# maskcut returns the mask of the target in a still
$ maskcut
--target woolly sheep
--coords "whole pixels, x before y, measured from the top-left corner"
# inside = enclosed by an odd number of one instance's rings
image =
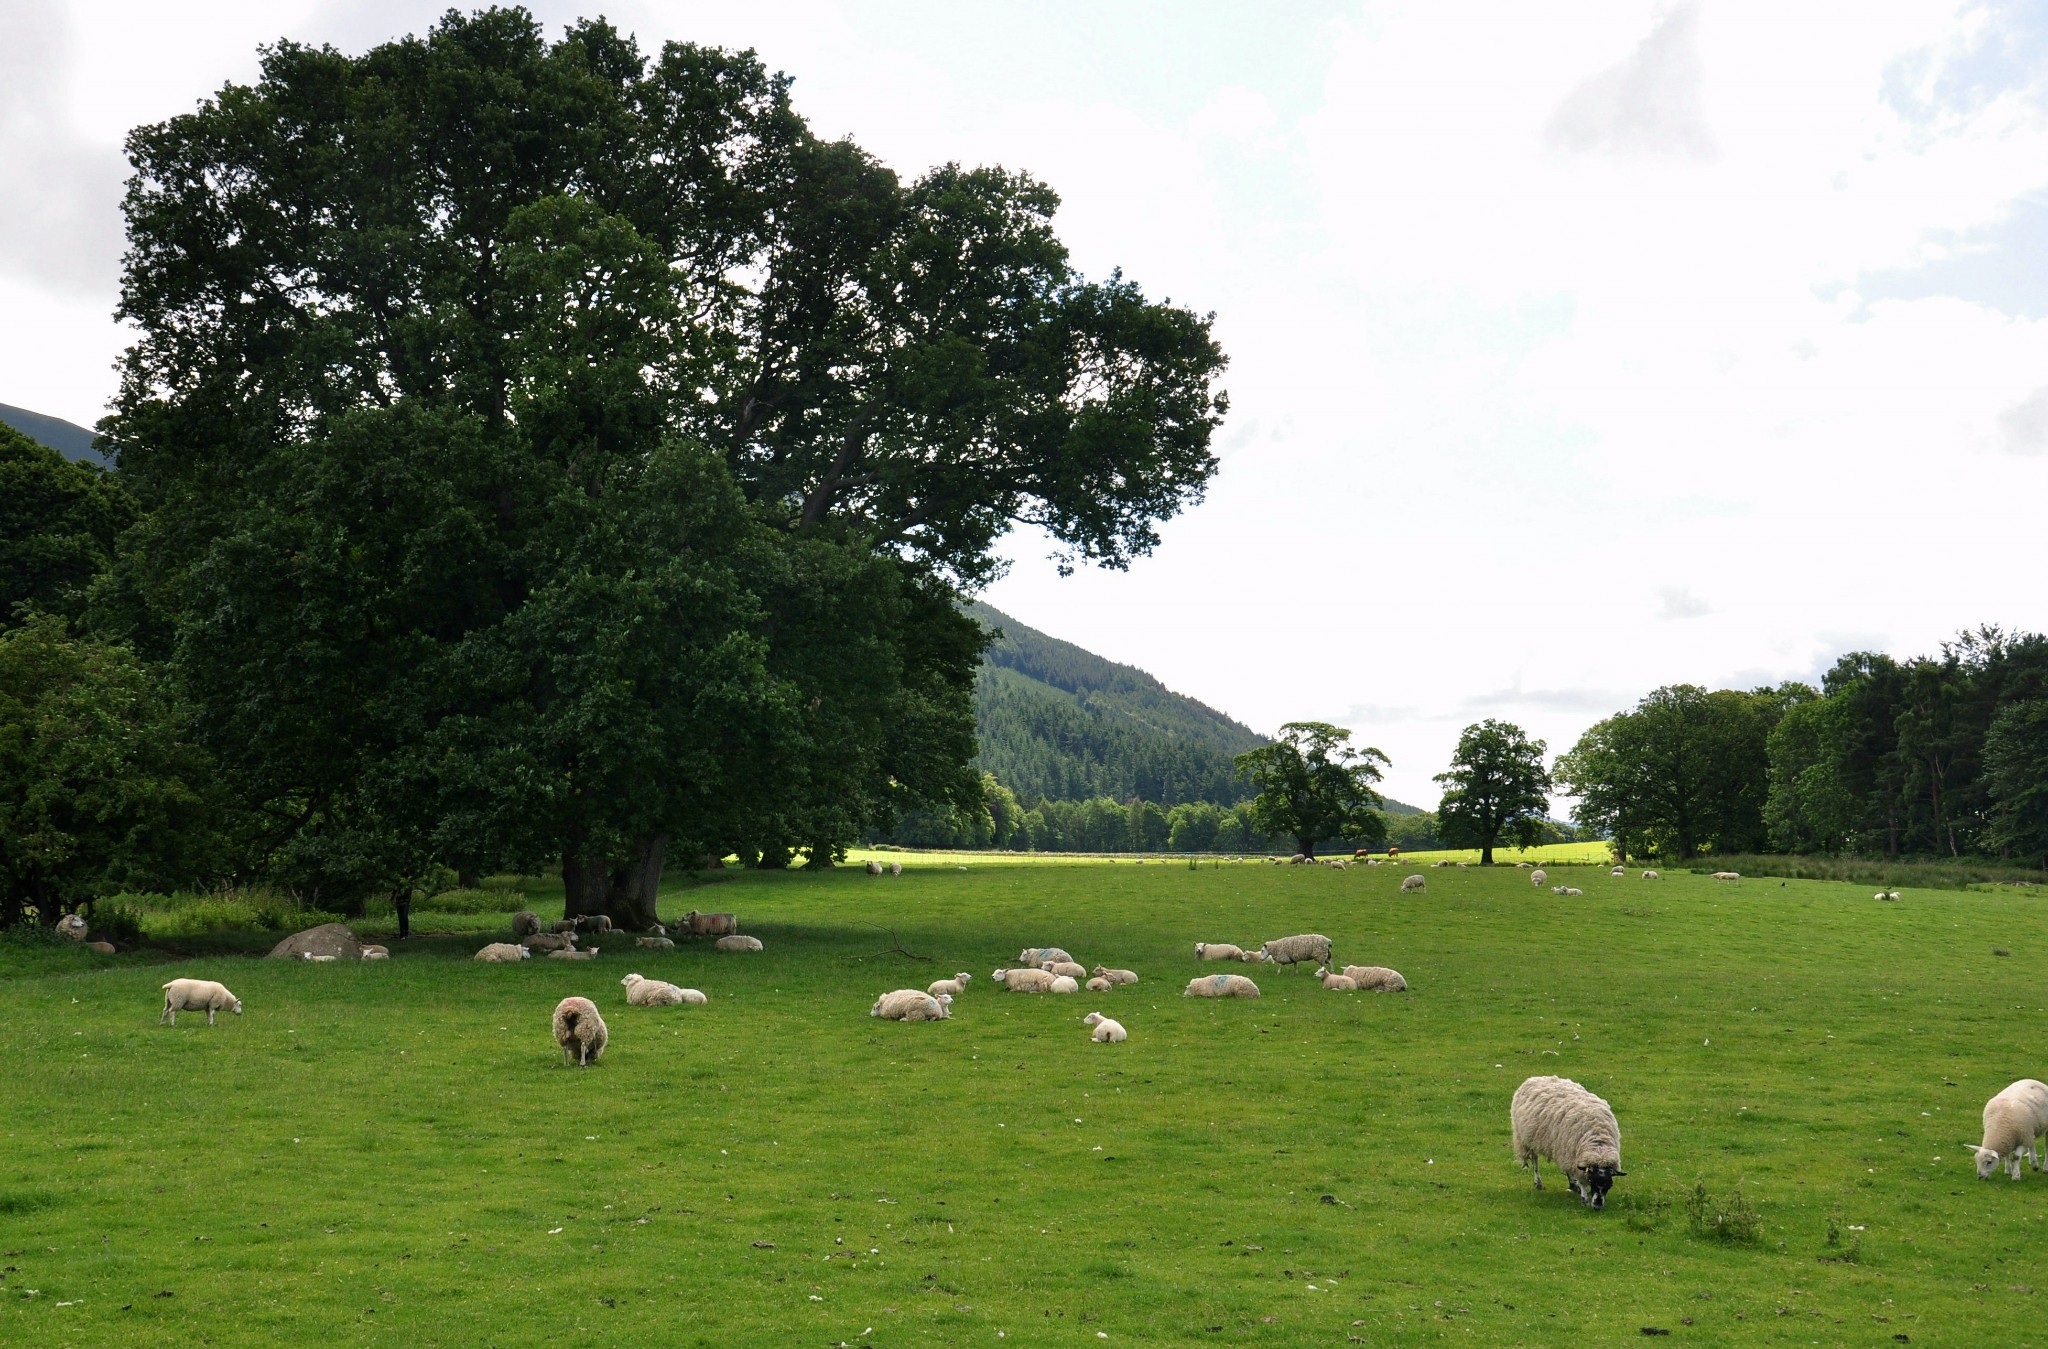
[[[1641,874],[1641,879],[1647,881],[1661,880],[1660,874],[1655,870],[1644,870]]]
[[[1567,897],[1582,897],[1584,893],[1582,889],[1575,887],[1563,887],[1562,894]]]
[[[1341,972],[1344,976],[1353,980],[1361,991],[1405,992],[1408,988],[1407,981],[1399,972],[1387,967],[1346,965]]]
[[[1541,867],[1531,871],[1530,880],[1533,886],[1541,887],[1547,880],[1547,874]]]
[[[1887,893],[1884,897],[1887,901],[1894,902],[1900,900],[1900,893],[1894,890]]]
[[[1331,939],[1320,934],[1299,934],[1264,942],[1259,951],[1264,962],[1291,966],[1299,963],[1328,964],[1332,958]]]
[[[1358,986],[1354,980],[1347,976],[1331,972],[1326,967],[1319,967],[1315,973],[1325,991],[1357,991]]]
[[[1069,960],[1048,960],[1040,963],[1040,967],[1057,976],[1064,976],[1079,980],[1087,978],[1088,972],[1085,967]]]
[[[735,915],[731,913],[703,913],[693,910],[685,914],[680,925],[686,935],[699,936],[717,936],[738,933]]]
[[[936,980],[928,986],[927,993],[934,997],[945,994],[955,997],[961,996],[971,979],[971,973],[963,971],[948,979]]]
[[[1041,993],[1051,991],[1055,978],[1041,968],[1024,968],[996,969],[991,977],[998,984],[1013,992]]]
[[[1093,971],[1093,975],[1106,979],[1111,985],[1136,985],[1139,981],[1139,977],[1133,970],[1109,968],[1097,964]]]
[[[635,949],[664,950],[674,950],[674,941],[664,936],[642,936],[635,939]]]
[[[891,861],[888,868],[892,877],[900,877],[903,873],[903,864],[899,861]]]
[[[1184,996],[1195,996],[1216,998],[1231,997],[1257,997],[1261,995],[1256,984],[1246,976],[1231,974],[1208,975],[1192,979],[1184,990]]]
[[[530,951],[549,952],[574,949],[575,941],[573,933],[539,933],[525,937],[520,944]]]
[[[881,995],[871,1007],[870,1016],[902,1021],[930,1021],[950,1017],[951,995],[934,996],[917,989],[900,989]]]
[[[1037,948],[1025,948],[1016,959],[1016,963],[1023,965],[1040,966],[1046,961],[1070,961],[1074,958],[1064,948],[1054,947],[1039,947]]]
[[[85,944],[88,949],[100,954],[111,955],[116,953],[117,949],[112,943],[101,940],[95,940]]]
[[[88,922],[83,916],[75,913],[64,915],[57,920],[55,927],[58,934],[73,941],[84,941],[88,934]]]
[[[719,938],[714,944],[716,950],[723,952],[757,952],[764,949],[761,941],[753,936],[743,935],[728,935]]]
[[[1527,869],[1533,867],[1532,863],[1524,861],[1519,861],[1513,865],[1520,869]]]
[[[560,960],[583,961],[595,959],[602,948],[594,946],[586,950],[568,949],[549,951],[547,958]]]
[[[1711,874],[1712,879],[1719,881],[1739,881],[1741,873],[1733,871],[1718,871]]]
[[[1224,960],[1228,959],[1243,960],[1246,954],[1239,946],[1227,943],[1198,943],[1194,947],[1197,958],[1201,960]]]
[[[492,943],[479,950],[473,958],[475,961],[489,963],[510,963],[530,958],[532,953],[528,947],[510,943]]]
[[[1418,873],[1404,878],[1399,887],[1401,893],[1407,893],[1415,891],[1426,891],[1426,878]]]
[[[165,1005],[159,1023],[174,1025],[176,1013],[181,1010],[206,1011],[208,1025],[214,1025],[218,1010],[229,1010],[240,1016],[244,1010],[241,1001],[223,985],[213,981],[179,978],[162,985]]]
[[[1080,992],[1080,983],[1071,976],[1063,975],[1055,975],[1047,991],[1056,994],[1071,994]]]
[[[573,996],[560,1001],[554,1011],[552,1021],[554,1037],[564,1053],[566,1065],[587,1066],[600,1058],[608,1041],[608,1030],[595,1004],[586,998]]]
[[[573,934],[577,929],[576,920],[566,918],[547,926],[547,932],[557,935]]]
[[[1303,864],[1309,860],[1306,854],[1300,853],[1295,853],[1289,859],[1289,865],[1299,865]]]
[[[386,946],[371,944],[363,946],[359,958],[366,961],[375,960],[388,960],[390,953]]]
[[[1614,866],[1610,872],[1610,876],[1618,878],[1625,877],[1626,873],[1626,869],[1621,866]]]
[[[511,927],[515,938],[521,938],[539,932],[541,925],[537,914],[529,910],[523,910],[513,916]]]
[[[1121,1043],[1127,1040],[1127,1031],[1120,1023],[1097,1012],[1092,1012],[1083,1018],[1084,1024],[1092,1027],[1091,1040],[1097,1043]]]
[[[613,930],[613,925],[607,914],[586,914],[577,916],[574,920],[575,930],[581,932],[593,932],[607,934]]]
[[[626,990],[626,999],[630,1006],[704,1005],[708,1000],[700,991],[683,988],[663,981],[647,979],[637,973],[628,973],[620,981]]]
[[[865,871],[868,876],[879,876],[883,874],[883,867],[878,861],[870,860],[865,863]]]
[[[2036,1079],[2022,1079],[2007,1086],[1988,1101],[1983,1110],[1983,1144],[1970,1146],[1975,1154],[1978,1178],[1987,1180],[2003,1165],[2010,1180],[2020,1180],[2024,1161],[2031,1159],[2037,1172],[2048,1162],[2048,1140],[2035,1141],[2048,1133],[2048,1085]]]
[[[1530,1167],[1536,1188],[1541,1190],[1540,1159],[1547,1156],[1562,1170],[1585,1206],[1600,1210],[1613,1181],[1627,1173],[1620,1171],[1620,1128],[1608,1103],[1570,1079],[1546,1075],[1527,1078],[1514,1093],[1511,1110],[1515,1156],[1519,1164]]]
[[[1087,991],[1096,992],[1109,992],[1116,986],[1106,978],[1099,976],[1095,976],[1088,979],[1084,986]]]

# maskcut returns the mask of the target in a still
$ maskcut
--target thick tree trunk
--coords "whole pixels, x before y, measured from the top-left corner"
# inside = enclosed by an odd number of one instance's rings
[[[591,856],[572,846],[564,851],[565,918],[603,914],[618,928],[637,931],[652,927],[657,920],[657,903],[668,837],[665,833],[638,840],[629,857],[617,860]]]
[[[790,849],[780,844],[772,844],[762,849],[757,864],[758,868],[772,870],[786,869],[791,859]]]
[[[805,865],[806,870],[818,870],[829,869],[835,866],[835,846],[828,841],[812,843],[808,851],[808,859]]]
[[[482,888],[482,879],[481,874],[473,870],[458,870],[458,888],[466,890],[474,890]]]
[[[1491,840],[1482,846],[1482,852],[1481,865],[1485,866],[1489,866],[1493,865],[1493,846]]]
[[[1309,858],[1313,858],[1316,839],[1307,837],[1297,836],[1297,852]]]

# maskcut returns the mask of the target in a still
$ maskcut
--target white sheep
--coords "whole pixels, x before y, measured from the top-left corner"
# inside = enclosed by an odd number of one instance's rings
[[[1900,900],[1900,892],[1893,890],[1888,892],[1885,898],[1891,902],[1896,902]]]
[[[1582,889],[1575,887],[1563,887],[1561,893],[1567,897],[1582,897],[1584,893]]]
[[[1620,1170],[1620,1129],[1609,1104],[1571,1079],[1546,1075],[1527,1078],[1514,1093],[1511,1109],[1514,1152],[1518,1163],[1531,1169],[1536,1189],[1541,1189],[1540,1158],[1547,1156],[1563,1171],[1586,1207],[1601,1209],[1614,1180],[1626,1174]]]
[[[662,981],[647,979],[637,973],[628,973],[620,981],[626,990],[626,999],[629,1005],[642,1006],[701,1005],[708,1001],[702,993]]]
[[[530,958],[532,953],[528,947],[510,943],[492,943],[479,950],[473,958],[475,961],[487,963],[510,963]]]
[[[1878,901],[1882,902],[1887,900],[1888,896],[1886,891],[1880,890],[1874,894],[1873,898]]]
[[[686,913],[681,922],[681,927],[686,936],[717,936],[734,934],[738,931],[735,914],[729,913],[703,913],[693,910]]]
[[[1406,893],[1420,891],[1426,891],[1426,878],[1420,874],[1413,874],[1403,879],[1399,886],[1400,893]]]
[[[1357,991],[1358,986],[1355,980],[1348,976],[1332,972],[1326,967],[1319,967],[1315,973],[1325,991]]]
[[[1041,968],[1054,975],[1072,978],[1078,981],[1088,977],[1088,972],[1085,967],[1069,960],[1048,960],[1040,963]]]
[[[928,1021],[949,1018],[952,998],[948,993],[934,996],[915,989],[900,989],[881,995],[871,1007],[870,1016],[902,1021]]]
[[[1016,959],[1016,963],[1036,967],[1049,960],[1058,961],[1070,961],[1074,958],[1065,949],[1056,947],[1025,948]]]
[[[892,877],[900,877],[903,873],[903,864],[899,861],[891,861],[888,868],[889,872]]]
[[[1194,945],[1195,956],[1201,960],[1245,960],[1246,953],[1235,944],[1223,943],[1198,943]]]
[[[566,1065],[587,1066],[601,1057],[608,1041],[608,1029],[595,1004],[586,998],[573,996],[562,999],[554,1010],[552,1021],[554,1037],[564,1053]]]
[[[1093,974],[1108,981],[1112,985],[1136,985],[1139,981],[1139,976],[1133,971],[1126,969],[1115,969],[1098,965],[1093,969]]]
[[[972,977],[970,973],[961,971],[951,978],[937,980],[929,985],[927,991],[930,996],[936,997],[944,993],[957,998],[963,994]]]
[[[1127,1040],[1127,1031],[1120,1023],[1097,1012],[1092,1012],[1083,1018],[1084,1024],[1092,1027],[1091,1040],[1097,1043],[1121,1043]]]
[[[1246,976],[1231,974],[1218,974],[1207,976],[1200,976],[1190,981],[1182,995],[1217,998],[1230,997],[1259,997],[1260,993],[1256,984]]]
[[[1013,992],[1042,993],[1051,991],[1055,977],[1040,968],[1032,967],[1007,968],[994,970],[992,977],[994,982]]]
[[[1360,991],[1406,992],[1408,988],[1407,981],[1399,972],[1387,967],[1346,965],[1341,972],[1344,976],[1353,980]]]
[[[1547,882],[1547,873],[1541,868],[1537,868],[1532,871],[1529,878],[1533,886],[1540,887]]]
[[[568,949],[549,951],[547,958],[551,959],[571,961],[585,961],[595,959],[602,948],[594,946],[586,950]]]
[[[390,955],[388,948],[382,945],[370,944],[362,947],[359,959],[366,961],[381,960],[388,960]]]
[[[515,938],[522,938],[539,932],[541,927],[538,915],[530,910],[523,910],[512,917],[512,930]]]
[[[1611,869],[1610,874],[1611,877],[1621,878],[1626,876],[1626,869],[1621,866],[1616,866]]]
[[[2036,1079],[2022,1079],[2007,1086],[1988,1101],[1983,1111],[1984,1136],[1982,1145],[1969,1145],[1975,1154],[1978,1178],[1989,1179],[2002,1164],[2011,1180],[2020,1180],[2024,1161],[2031,1159],[2037,1171],[2048,1168],[2048,1113],[2048,1085]]]
[[[664,936],[640,936],[635,939],[635,949],[664,950],[674,950],[674,941]]]
[[[1088,991],[1101,993],[1112,991],[1115,986],[1110,980],[1098,975],[1089,978],[1083,987]]]
[[[748,935],[735,935],[721,936],[714,944],[715,950],[723,952],[758,952],[764,949],[762,942],[758,938]]]
[[[532,934],[522,939],[520,944],[529,951],[548,952],[575,949],[575,940],[573,932],[569,933],[544,933]]]
[[[1655,870],[1644,870],[1641,874],[1641,879],[1647,881],[1655,881],[1661,879],[1659,872]]]
[[[879,861],[873,860],[868,860],[865,864],[865,871],[868,876],[879,876],[883,874],[883,868]]]
[[[1299,934],[1264,942],[1260,948],[1260,958],[1265,963],[1283,964],[1291,966],[1299,963],[1328,964],[1332,959],[1332,945],[1329,937],[1319,934]]]
[[[1047,991],[1054,994],[1071,994],[1080,992],[1080,983],[1071,976],[1063,975],[1054,975]]]
[[[1740,872],[1730,871],[1718,871],[1711,874],[1712,879],[1719,881],[1739,881],[1741,877]]]
[[[87,920],[81,915],[73,913],[64,915],[57,920],[55,927],[57,934],[70,940],[82,942],[87,938],[89,926]]]
[[[213,981],[179,978],[162,985],[165,1005],[159,1023],[174,1025],[176,1013],[181,1010],[206,1011],[208,1025],[214,1025],[216,1013],[221,1010],[231,1010],[236,1016],[243,1013],[242,1002],[223,985]]]

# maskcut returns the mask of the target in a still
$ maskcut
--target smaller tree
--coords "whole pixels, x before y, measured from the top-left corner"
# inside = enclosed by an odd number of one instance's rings
[[[1543,763],[1544,742],[1530,740],[1519,726],[1489,718],[1463,730],[1449,770],[1433,779],[1446,788],[1438,812],[1440,833],[1452,846],[1478,846],[1482,851],[1481,865],[1492,865],[1494,844],[1509,836],[1525,849],[1540,840],[1552,781]]]
[[[1385,840],[1386,822],[1377,809],[1382,800],[1373,789],[1389,759],[1377,748],[1352,749],[1348,743],[1352,732],[1327,723],[1300,722],[1283,725],[1278,741],[1235,757],[1237,771],[1251,782],[1257,795],[1246,805],[1254,828],[1267,834],[1294,837],[1298,851],[1312,856],[1317,841],[1340,837],[1372,844]]]

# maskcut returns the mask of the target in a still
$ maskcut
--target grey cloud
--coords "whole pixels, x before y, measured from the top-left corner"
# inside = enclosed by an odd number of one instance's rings
[[[2025,399],[2000,413],[1997,419],[2003,448],[2013,454],[2033,456],[2048,451],[2048,385],[2043,385]]]
[[[1702,91],[1702,73],[1696,38],[1699,16],[1697,3],[1679,4],[1663,17],[1626,60],[1582,83],[1559,104],[1544,130],[1547,143],[1566,152],[1644,155],[1701,160],[1712,159],[1717,151],[1707,122]]]
[[[1659,591],[1660,609],[1657,617],[1664,620],[1685,619],[1703,616],[1713,612],[1711,607],[1685,587],[1665,587]]]
[[[85,295],[110,295],[116,282],[123,235],[120,201],[127,169],[119,148],[87,140],[64,115],[68,44],[62,13],[53,0],[18,0],[0,7],[0,180],[8,187],[0,208],[0,269],[52,290]]]

